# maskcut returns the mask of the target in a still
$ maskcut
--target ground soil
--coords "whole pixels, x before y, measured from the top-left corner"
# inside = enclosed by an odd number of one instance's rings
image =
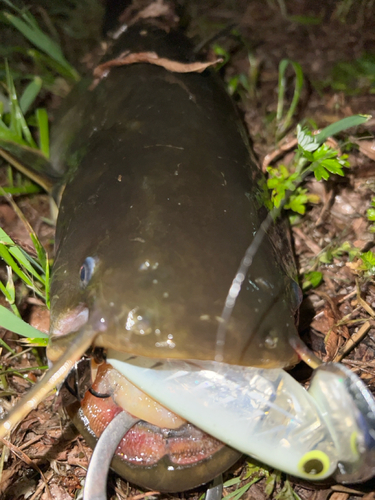
[[[208,39],[227,26],[235,25],[246,42],[246,46],[236,38],[225,36],[216,41],[232,54],[230,61],[220,72],[227,83],[232,76],[240,73],[249,74],[249,53],[253,69],[258,68],[258,75],[250,92],[241,91],[235,95],[239,109],[249,129],[260,164],[266,156],[279,147],[275,140],[274,128],[270,119],[277,105],[278,64],[284,58],[296,61],[302,66],[305,78],[305,87],[296,119],[308,121],[322,127],[355,113],[375,115],[375,89],[362,80],[356,85],[339,91],[331,86],[333,68],[337,63],[355,61],[365,52],[375,54],[375,7],[372,1],[356,2],[291,0],[284,3],[270,0],[210,1],[200,2],[196,0],[188,3],[189,34],[197,39]],[[325,185],[310,179],[305,186],[318,196],[318,203],[309,207],[306,214],[295,221],[291,231],[300,274],[313,269],[322,271],[324,278],[320,286],[305,293],[300,315],[300,334],[323,361],[337,360],[341,352],[345,352],[348,341],[364,324],[368,324],[367,333],[354,350],[345,354],[343,362],[375,391],[375,287],[372,279],[364,280],[348,262],[348,254],[334,255],[328,263],[321,263],[318,256],[324,251],[333,251],[346,241],[363,251],[372,250],[374,243],[366,213],[375,189],[375,117],[360,128],[338,138],[343,141],[355,143],[349,154],[351,168],[344,178],[333,178]],[[55,397],[51,396],[26,418],[12,434],[9,446],[4,448],[0,495],[3,500],[80,498],[83,482],[91,451],[66,418]],[[8,372],[0,412],[5,412],[42,372],[31,368],[37,364],[36,354],[20,345],[13,334],[1,330],[1,337],[20,354],[15,358],[2,351],[1,370],[31,367],[27,379]],[[352,487],[352,491],[337,485],[332,487],[303,485],[291,479],[295,492],[304,500],[346,500],[357,497],[374,499],[375,483]],[[53,227],[46,220],[49,216],[49,203],[46,195],[41,194],[18,199],[18,203],[46,246],[52,253]],[[0,201],[0,224],[16,241],[28,247],[27,233],[10,206],[4,201]],[[40,328],[48,328],[48,318],[37,300],[25,296],[20,306],[21,312]],[[112,474],[109,481],[109,498],[144,498],[144,493]],[[242,497],[260,500],[266,498],[265,479],[260,479]],[[242,460],[225,477],[246,476],[246,460]],[[177,496],[198,499],[205,489],[199,490]],[[292,153],[288,151],[279,154],[278,161],[289,162]],[[276,485],[272,494],[275,498],[284,485],[283,478]],[[94,49],[95,42],[90,35],[84,50]],[[290,89],[287,93],[287,101],[291,99],[293,92],[293,78],[290,72]],[[250,480],[246,479],[239,485],[225,489],[224,496]],[[70,39],[68,52],[76,54],[74,42]],[[301,369],[296,375],[303,381],[308,375]],[[60,28],[63,39],[69,38],[69,30]],[[350,6],[346,16],[339,10],[345,5]],[[49,98],[52,109],[57,105],[56,98]],[[292,497],[285,490],[281,498]],[[155,499],[168,497],[154,493]],[[313,24],[312,17],[319,20]]]

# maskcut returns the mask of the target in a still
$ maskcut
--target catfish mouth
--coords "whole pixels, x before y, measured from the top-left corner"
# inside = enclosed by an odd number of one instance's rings
[[[81,415],[87,422],[92,431],[98,439],[106,427],[119,412],[128,410],[130,405],[132,415],[146,418],[131,428],[123,438],[115,453],[129,463],[141,466],[152,466],[164,457],[168,457],[171,464],[180,465],[189,465],[208,458],[225,446],[223,443],[203,432],[152,400],[141,391],[127,381],[125,377],[107,363],[103,363],[99,367],[92,387],[93,391],[87,391],[81,404]],[[109,397],[97,397],[94,393],[108,395]],[[134,403],[134,399],[138,399],[139,411]],[[132,401],[128,400],[129,392],[132,392]],[[124,395],[124,385],[127,389]],[[155,424],[160,422],[161,426]]]
[[[112,466],[120,475],[141,486],[166,492],[173,492],[187,490],[209,481],[228,468],[237,461],[241,454],[188,422],[159,404],[137,388],[109,364],[104,361],[95,371],[95,378],[90,391],[86,392],[79,406],[75,404],[68,406],[67,410],[74,423],[90,446],[94,445],[110,422],[123,410],[138,418],[141,420],[125,434],[117,448]]]

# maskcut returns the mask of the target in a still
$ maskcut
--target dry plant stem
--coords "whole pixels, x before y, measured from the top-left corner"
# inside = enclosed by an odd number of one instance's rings
[[[149,496],[160,495],[160,492],[156,491],[152,491],[148,492],[133,496],[128,498],[128,500],[143,500],[143,499],[148,497]]]
[[[328,211],[330,206],[333,201],[334,195],[334,191],[331,189],[328,196],[327,196],[321,211],[317,220],[315,224],[315,227],[317,227],[324,222],[323,220],[325,216]],[[325,190],[326,192],[326,184],[323,184]]]
[[[330,500],[347,500],[349,498],[349,494],[348,493],[340,492],[335,492],[331,495]]]
[[[358,490],[352,489],[354,488],[349,488],[343,485],[338,484],[336,485],[331,486],[331,487],[332,490],[338,492],[346,493],[358,496],[362,496],[366,494],[365,493]]]
[[[39,441],[43,437],[41,436],[35,436],[35,437],[29,440],[20,446],[19,445],[19,450],[23,450],[30,446],[30,445],[35,443]]]
[[[374,311],[368,303],[366,302],[358,295],[358,301],[359,303],[366,312],[374,319],[375,317],[375,313]]]
[[[358,332],[354,334],[349,338],[345,344],[338,352],[334,358],[332,362],[340,362],[354,347],[360,343],[367,334],[372,325],[371,325],[370,321],[366,321],[366,323],[362,326]]]
[[[370,329],[373,325],[370,321],[366,321],[357,333],[353,334],[347,341],[343,347],[339,350],[335,357],[333,361],[336,362],[340,362],[354,347],[360,343],[367,334]],[[360,306],[374,319],[375,317],[375,313],[373,309],[361,298],[360,293],[360,288],[357,280],[355,294],[357,295],[357,299]]]
[[[30,170],[26,169],[24,165],[16,159],[6,151],[0,147],[0,156],[6,161],[13,166],[27,177],[34,181],[35,183],[39,185],[48,192],[50,192],[53,186],[52,182],[48,180],[45,180],[39,177],[34,173]],[[33,153],[38,154],[37,150],[30,148],[28,149],[32,149]],[[25,148],[27,146],[22,146]]]
[[[14,445],[9,441],[3,438],[0,438],[0,440],[5,446],[9,448],[12,453],[18,458],[34,469],[40,474],[46,488],[48,492],[49,497],[51,498],[51,495],[49,489],[47,480],[43,473],[35,462],[32,461],[22,450]]]
[[[268,166],[279,156],[283,153],[284,153],[296,147],[298,143],[297,138],[294,138],[281,145],[276,149],[270,153],[265,156],[262,163],[262,170],[265,174]]]
[[[6,445],[4,445],[1,452],[0,465],[0,485],[1,483],[2,475],[4,466],[5,458],[7,452],[7,448],[8,449]]]
[[[94,77],[100,78],[106,75],[109,70],[114,67],[138,63],[148,63],[163,67],[169,71],[178,73],[203,72],[208,67],[223,61],[220,57],[212,61],[184,63],[160,57],[154,52],[148,52],[132,53],[126,51],[116,58],[101,64],[95,68],[93,73]]]
[[[25,396],[10,412],[4,419],[0,421],[0,438],[5,437],[17,423],[19,423],[31,410],[36,408],[41,401],[60,383],[64,380],[75,364],[91,345],[98,332],[84,327],[71,343],[70,346],[61,357],[39,382],[32,387]]]
[[[350,298],[354,297],[357,293],[357,292],[358,291],[354,290],[348,294],[338,301],[338,304],[341,304]]]
[[[304,233],[300,228],[296,227],[293,228],[293,233],[297,235],[306,245],[314,254],[315,255],[319,254],[322,250],[319,246]]]
[[[50,491],[48,485],[48,484],[49,483],[41,482],[32,496],[32,497],[29,498],[29,500],[36,500],[39,496],[45,487],[46,489],[47,487],[48,494],[51,499]],[[45,479],[46,477],[47,482],[51,481],[49,480],[53,477],[53,473],[51,470],[50,472],[46,474]]]
[[[116,497],[119,500],[126,500],[128,499],[127,494],[124,494],[116,485],[115,489]]]

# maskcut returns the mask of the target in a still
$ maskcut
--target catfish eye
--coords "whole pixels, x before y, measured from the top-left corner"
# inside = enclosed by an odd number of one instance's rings
[[[87,286],[91,279],[93,275],[95,267],[96,261],[93,257],[87,257],[84,262],[80,269],[79,275],[80,275],[81,286],[84,288]]]

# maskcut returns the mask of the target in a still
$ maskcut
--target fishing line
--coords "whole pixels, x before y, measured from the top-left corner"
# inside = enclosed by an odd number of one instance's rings
[[[215,357],[215,361],[222,362],[224,358],[223,354],[226,338],[226,334],[227,326],[231,316],[238,296],[241,290],[243,283],[252,264],[253,260],[269,229],[280,215],[283,208],[288,201],[293,190],[289,190],[278,207],[274,207],[268,214],[261,224],[253,240],[247,249],[237,271],[227,295],[220,319],[216,337]],[[301,178],[298,185],[302,183],[305,178],[312,172],[308,169],[301,173]]]

